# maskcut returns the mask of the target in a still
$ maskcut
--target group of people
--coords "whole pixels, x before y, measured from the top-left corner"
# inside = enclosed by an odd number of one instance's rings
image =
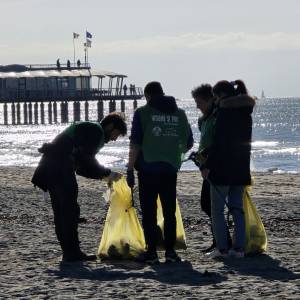
[[[234,82],[222,81],[213,86],[204,84],[192,90],[192,96],[203,115],[199,120],[199,128],[201,132],[199,147],[191,156],[201,170],[203,181],[201,196],[201,208],[211,218],[213,237],[213,244],[206,252],[209,257],[224,257],[228,255],[244,257],[245,227],[242,201],[244,186],[250,184],[250,157],[252,121],[251,115],[255,102],[248,94],[243,82],[239,80]],[[155,81],[148,83],[144,89],[146,104],[136,109],[133,117],[130,138],[129,155],[126,176],[129,187],[133,189],[135,185],[135,170],[137,174],[143,228],[146,242],[146,247],[143,259],[147,264],[156,264],[160,262],[157,253],[157,197],[160,196],[164,220],[165,262],[177,262],[182,261],[174,249],[176,238],[176,195],[177,173],[180,168],[185,154],[193,147],[194,141],[192,131],[185,112],[177,106],[175,97],[166,96],[160,83]],[[99,164],[95,156],[105,144],[127,134],[127,126],[123,116],[117,113],[113,113],[106,116],[100,123],[92,122],[80,122],[70,125],[51,142],[43,145],[39,150],[43,155],[40,162],[33,175],[32,183],[45,191],[49,191],[54,215],[55,231],[62,250],[64,261],[82,261],[95,259],[95,255],[87,255],[81,251],[78,236],[78,224],[80,220],[80,209],[77,201],[78,189],[75,173],[88,178],[103,179],[109,184],[120,179],[121,174]],[[234,221],[236,232],[231,240],[224,216],[224,206],[227,205]]]

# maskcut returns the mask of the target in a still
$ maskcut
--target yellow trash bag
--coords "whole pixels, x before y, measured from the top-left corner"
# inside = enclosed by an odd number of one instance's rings
[[[249,192],[250,187],[246,187],[244,190],[243,201],[244,216],[245,216],[246,241],[245,250],[246,254],[252,254],[265,252],[267,248],[267,237],[265,229],[260,217],[254,204],[251,199]]]
[[[181,249],[185,250],[187,248],[186,243],[186,238],[183,224],[180,210],[177,199],[176,202],[176,240],[175,249],[179,250]],[[162,210],[161,202],[159,197],[158,195],[157,202],[157,225],[158,223],[157,248],[159,250],[163,250],[165,249],[164,244],[164,220]]]
[[[137,257],[145,251],[145,241],[143,231],[137,216],[136,209],[132,205],[131,191],[124,177],[123,177],[118,181],[113,183],[113,187],[109,198],[110,204],[105,223],[98,251],[98,255],[102,258],[123,259],[131,259]]]

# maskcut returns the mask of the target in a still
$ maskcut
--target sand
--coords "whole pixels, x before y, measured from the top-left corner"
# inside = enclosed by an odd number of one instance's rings
[[[0,299],[160,299],[169,297],[171,299],[300,299],[300,239],[299,235],[300,223],[300,175],[255,173],[255,183],[252,193],[252,197],[257,206],[268,233],[269,243],[268,251],[265,255],[219,261],[207,259],[200,250],[210,245],[211,237],[207,217],[201,212],[199,200],[201,180],[198,172],[180,172],[178,179],[178,195],[187,237],[188,250],[179,252],[185,261],[178,264],[163,264],[153,267],[133,262],[124,262],[104,263],[98,262],[67,264],[60,264],[61,254],[54,232],[52,212],[49,199],[45,199],[42,192],[33,188],[30,182],[33,168],[1,167],[0,178],[0,197],[1,201],[0,220]],[[97,252],[108,204],[100,197],[106,188],[104,183],[78,177],[80,199],[82,215],[88,219],[87,224],[80,225],[80,238],[83,250],[88,253]]]

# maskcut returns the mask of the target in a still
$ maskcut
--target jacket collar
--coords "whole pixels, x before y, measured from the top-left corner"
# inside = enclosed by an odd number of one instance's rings
[[[255,100],[251,97],[247,95],[241,95],[237,96],[224,98],[219,99],[219,107],[222,108],[241,108],[245,107],[252,108],[255,106]]]

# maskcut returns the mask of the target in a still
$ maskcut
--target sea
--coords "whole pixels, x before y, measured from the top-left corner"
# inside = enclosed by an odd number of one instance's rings
[[[300,98],[265,98],[258,100],[253,113],[253,130],[251,167],[252,171],[279,173],[300,173]],[[64,124],[58,124],[52,125],[48,124],[46,125],[0,125],[0,166],[29,166],[33,167],[37,165],[41,157],[37,149],[45,142],[49,142],[68,125]],[[100,151],[96,157],[100,163],[108,167],[115,169],[125,168],[128,158],[129,139],[128,135],[106,145]],[[200,137],[198,129],[197,122],[198,118],[201,114],[196,108],[193,99],[186,99],[184,100],[177,100],[177,105],[185,110],[193,131],[195,142],[193,150],[197,150]],[[126,102],[126,109],[125,113],[128,126],[128,132],[130,133],[133,110],[132,102]],[[181,170],[197,170],[197,168],[190,160],[182,165]],[[90,119],[96,119],[96,103],[90,102]],[[0,124],[3,124],[3,109],[0,105]],[[108,113],[108,103],[104,104],[104,114]],[[70,105],[69,116],[69,120],[72,121],[72,108]],[[143,99],[137,103],[140,105],[144,104]],[[120,103],[117,103],[117,110],[120,109]],[[44,114],[47,116],[47,109]]]

